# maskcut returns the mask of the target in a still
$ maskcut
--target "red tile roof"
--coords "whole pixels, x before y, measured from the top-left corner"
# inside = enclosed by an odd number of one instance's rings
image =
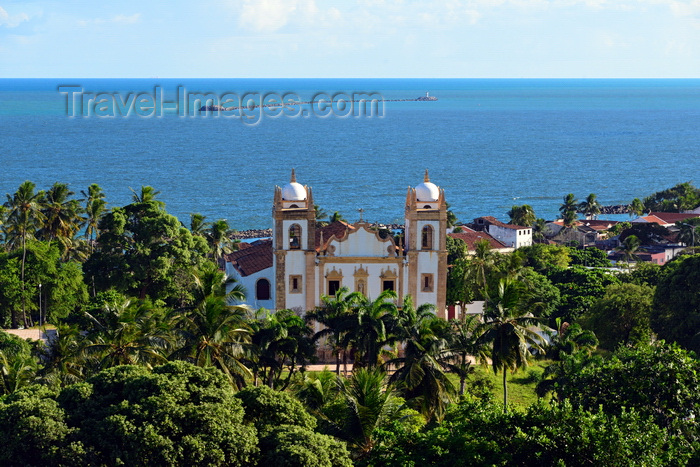
[[[476,231],[462,226],[463,232],[449,233],[450,237],[462,240],[466,243],[469,250],[475,250],[475,242],[486,239],[492,249],[498,249],[507,248],[507,246],[490,235],[486,232]]]
[[[692,213],[683,213],[661,212],[650,212],[648,216],[642,217],[649,222],[655,222],[660,223],[656,220],[652,220],[648,218],[654,218],[659,219],[665,224],[674,224],[675,222],[682,221],[687,219],[699,217],[698,214]]]
[[[520,226],[516,225],[503,223],[494,217],[490,216],[484,216],[475,219],[475,224],[481,218],[485,224],[491,225],[495,225],[500,227],[505,228],[516,230],[527,229],[531,227]]]
[[[343,238],[348,230],[355,230],[354,226],[342,221],[335,221],[328,225],[316,229],[315,238],[315,249],[318,251],[324,249],[327,245],[330,238],[335,235],[337,239]],[[323,245],[321,245],[321,237],[323,240]]]
[[[225,255],[226,261],[230,262],[235,269],[243,276],[247,276],[268,268],[273,267],[273,256],[272,239],[268,240],[260,240],[248,244],[235,252]],[[241,243],[242,247],[245,243]]]

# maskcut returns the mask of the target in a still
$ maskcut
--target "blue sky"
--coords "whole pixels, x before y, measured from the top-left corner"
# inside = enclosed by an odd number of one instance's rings
[[[639,0],[635,1],[575,0],[447,0],[439,1],[417,0],[232,0],[148,2],[127,0],[118,2],[0,1],[0,77],[225,77],[229,78],[266,77],[585,78],[700,78],[700,0]]]

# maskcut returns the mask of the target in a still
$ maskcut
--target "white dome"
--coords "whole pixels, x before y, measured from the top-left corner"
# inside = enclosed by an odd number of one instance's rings
[[[434,202],[438,201],[440,193],[439,188],[434,184],[430,181],[428,171],[426,168],[424,179],[424,182],[418,185],[415,189],[417,201],[422,202]]]
[[[437,186],[431,182],[423,182],[416,187],[416,196],[418,201],[425,202],[434,202],[438,201],[439,195],[439,190]]]
[[[300,184],[296,182],[291,182],[282,187],[282,199],[286,201],[301,201],[306,200],[307,196],[305,188]]]

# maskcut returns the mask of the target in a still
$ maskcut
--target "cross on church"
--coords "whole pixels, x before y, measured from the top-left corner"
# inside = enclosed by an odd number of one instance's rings
[[[359,221],[360,223],[363,222],[363,218],[362,218],[364,211],[364,209],[363,208],[359,208],[358,211],[360,213],[360,217]]]

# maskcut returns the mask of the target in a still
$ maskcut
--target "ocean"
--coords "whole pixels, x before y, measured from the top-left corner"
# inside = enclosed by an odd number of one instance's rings
[[[507,212],[513,204],[532,204],[537,217],[554,218],[565,194],[574,193],[580,200],[595,192],[603,205],[624,204],[680,182],[694,181],[700,165],[700,80],[394,79],[183,79],[0,79],[0,194],[13,193],[23,180],[31,180],[44,190],[56,181],[68,183],[77,194],[95,182],[104,189],[111,207],[130,203],[131,191],[149,184],[159,191],[168,211],[187,223],[190,213],[200,212],[212,220],[224,218],[237,230],[270,227],[273,187],[287,183],[294,167],[299,182],[313,187],[314,201],[330,214],[336,210],[350,221],[358,220],[361,207],[365,221],[402,222],[406,188],[421,183],[426,168],[432,181],[444,189],[447,201],[461,222],[489,214],[507,222]],[[197,116],[185,113],[183,95],[206,91],[216,97],[245,95],[262,104],[283,100],[304,102],[325,97],[336,102],[335,107],[311,106],[252,108],[218,116]],[[370,115],[352,97],[372,94],[390,100]],[[100,94],[105,104],[92,108],[87,94]],[[405,101],[428,93],[438,101]]]

